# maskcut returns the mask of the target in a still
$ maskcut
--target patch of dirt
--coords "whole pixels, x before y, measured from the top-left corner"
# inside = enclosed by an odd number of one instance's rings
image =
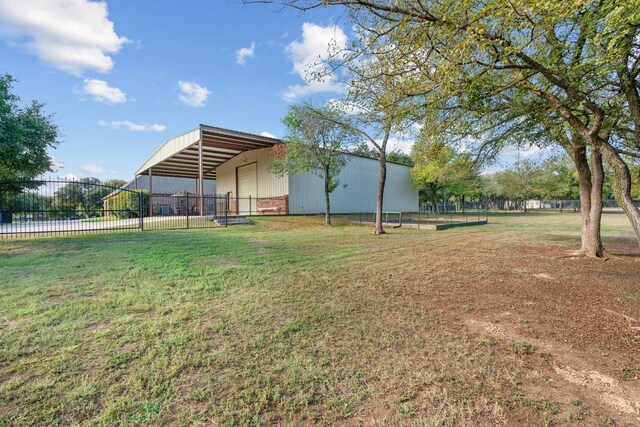
[[[27,319],[26,317],[22,317],[20,318],[15,318],[11,319],[11,318],[4,319],[3,323],[6,328],[9,329],[14,329],[18,327],[24,323]]]
[[[568,382],[582,386],[600,393],[600,398],[603,403],[611,406],[617,410],[626,414],[635,415],[640,415],[640,390],[629,391],[622,387],[618,381],[595,370],[577,370],[569,366],[556,366],[554,368],[555,372]]]
[[[488,335],[494,338],[512,343],[519,342],[527,342],[534,345],[539,349],[552,356],[552,367],[555,374],[556,387],[546,389],[546,394],[550,392],[556,396],[556,400],[562,400],[561,396],[566,395],[572,396],[581,395],[587,402],[587,406],[600,406],[614,410],[620,418],[635,422],[640,421],[640,387],[631,383],[624,384],[612,377],[604,374],[593,368],[590,361],[578,352],[574,351],[565,344],[548,341],[525,336],[517,331],[514,326],[468,318],[464,322],[471,330],[481,335]],[[496,316],[504,320],[510,313],[505,311]],[[535,387],[530,386],[528,391],[533,391]]]
[[[59,302],[63,302],[77,297],[77,294],[61,293],[63,294],[57,293],[56,294],[52,294],[47,297],[49,301]]]
[[[98,331],[103,330],[109,327],[110,326],[110,322],[104,321],[100,321],[90,325],[88,329],[94,331]]]
[[[121,347],[119,352],[122,353],[128,353],[133,351],[137,349],[138,348],[138,344],[136,343],[126,343]]]
[[[261,246],[268,244],[269,242],[265,240],[259,239],[252,239],[254,240],[249,240],[248,242],[250,245]]]

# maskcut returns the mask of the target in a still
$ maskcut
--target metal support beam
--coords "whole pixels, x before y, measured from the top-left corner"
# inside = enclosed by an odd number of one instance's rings
[[[199,167],[198,185],[199,207],[199,213],[201,217],[203,215],[203,211],[204,203],[203,204],[204,197],[203,176],[204,178],[203,167],[203,137],[202,126],[200,126],[200,131],[198,147]]]
[[[148,201],[148,205],[149,215],[147,216],[151,217],[153,216],[152,199],[153,190],[152,181],[152,176],[153,178],[152,172],[152,168],[149,168],[149,175],[148,173],[149,178],[149,182]]]

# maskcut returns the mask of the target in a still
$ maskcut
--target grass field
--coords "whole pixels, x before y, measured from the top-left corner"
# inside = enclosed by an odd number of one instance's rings
[[[531,214],[489,216],[490,225],[438,231],[391,229],[387,235],[373,237],[371,227],[349,225],[345,219],[335,219],[336,226],[326,229],[318,217],[262,218],[255,225],[212,229],[140,232],[0,242],[0,425],[137,425],[141,424],[196,425],[637,425],[640,421],[640,348],[633,318],[640,319],[640,251],[625,217],[605,214],[603,229],[609,261],[565,257],[568,251],[579,247],[579,217],[574,214]]]

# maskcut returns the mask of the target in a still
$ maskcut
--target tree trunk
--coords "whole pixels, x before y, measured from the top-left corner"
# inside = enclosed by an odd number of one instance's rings
[[[383,199],[384,193],[384,189],[386,178],[386,153],[384,149],[379,152],[379,167],[380,165],[378,188],[377,192],[376,211],[376,216],[375,229],[374,234],[378,235],[386,233],[385,232],[382,226]]]
[[[331,226],[332,224],[331,222],[330,205],[329,178],[329,169],[328,165],[324,165],[324,181],[325,203],[325,226]]]
[[[438,203],[436,189],[434,185],[433,188],[432,195],[433,213],[437,215],[438,213]]]
[[[639,244],[640,244],[640,209],[634,205],[631,195],[631,185],[632,181],[630,172],[628,166],[613,147],[608,142],[603,142],[600,146],[602,153],[605,157],[609,165],[613,168],[615,177],[614,193],[614,197],[629,219],[634,230]]]
[[[578,173],[580,200],[580,207],[582,220],[581,233],[581,240],[582,244],[579,253],[588,257],[603,257],[603,248],[600,231],[602,210],[602,189],[604,178],[601,154],[596,150],[592,150],[591,158],[592,162],[590,167],[586,154],[586,148],[581,145],[575,145],[571,155]]]

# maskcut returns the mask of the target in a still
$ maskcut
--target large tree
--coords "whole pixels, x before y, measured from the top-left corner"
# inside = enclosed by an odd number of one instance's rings
[[[88,177],[76,181],[72,181],[57,190],[53,198],[56,204],[56,208],[61,212],[66,212],[67,215],[74,214],[79,214],[87,218],[99,216],[102,214],[103,206],[103,198],[113,191],[113,186],[102,183],[98,178]],[[110,184],[124,182],[120,180],[107,181]]]
[[[415,97],[417,105],[444,115],[457,111],[478,113],[496,121],[485,129],[506,129],[526,123],[546,129],[549,136],[563,135],[557,143],[565,147],[573,159],[580,176],[583,207],[583,253],[592,256],[601,256],[600,240],[590,237],[599,226],[599,207],[601,196],[603,158],[612,168],[616,176],[615,196],[627,215],[640,241],[640,210],[632,204],[630,158],[640,156],[640,50],[637,42],[640,25],[640,0],[621,2],[613,0],[568,0],[561,2],[553,0],[421,0],[286,0],[277,2],[305,9],[328,5],[342,5],[348,8],[361,36],[351,60],[357,60],[366,53],[378,57],[378,63],[384,65],[377,76],[393,76],[403,83],[395,86],[406,95]],[[484,146],[494,148],[494,143]]]
[[[349,75],[360,76],[351,82],[351,87],[348,92],[346,102],[341,103],[337,102],[332,103],[348,113],[342,120],[334,120],[335,123],[358,135],[361,139],[360,147],[368,146],[370,155],[378,159],[379,166],[379,175],[377,185],[374,234],[379,235],[385,233],[382,222],[387,166],[388,146],[392,136],[404,133],[413,116],[408,113],[410,106],[405,103],[406,97],[400,94],[395,87],[395,79],[390,77],[373,79],[365,77],[377,69],[375,59],[363,62],[355,62],[349,65]]]
[[[331,226],[331,210],[330,195],[339,185],[338,175],[348,160],[344,153],[355,143],[356,133],[347,124],[350,119],[343,110],[330,103],[318,108],[309,103],[304,103],[291,106],[283,121],[286,127],[286,134],[283,140],[283,144],[274,147],[275,158],[269,168],[276,174],[305,172],[310,171],[323,179],[325,202],[325,222],[327,226]]]
[[[56,147],[59,134],[57,126],[53,122],[52,116],[43,113],[43,104],[33,101],[30,106],[23,108],[18,105],[20,99],[12,93],[12,84],[15,80],[10,74],[0,75],[0,180],[29,180],[53,169],[53,161],[46,150]]]

